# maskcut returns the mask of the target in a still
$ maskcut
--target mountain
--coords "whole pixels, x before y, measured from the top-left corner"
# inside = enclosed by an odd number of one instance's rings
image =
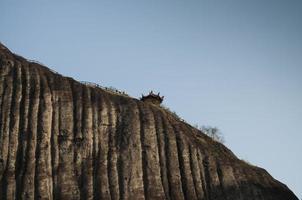
[[[132,98],[123,93],[93,84],[81,83],[69,77],[65,77],[40,64],[30,61],[10,52],[5,46],[1,44],[0,51],[0,199],[147,199],[163,199],[242,200],[299,200],[284,184],[277,181],[264,170],[246,163],[237,158],[230,150],[220,143],[216,142],[201,132],[178,118],[166,109],[157,104]]]

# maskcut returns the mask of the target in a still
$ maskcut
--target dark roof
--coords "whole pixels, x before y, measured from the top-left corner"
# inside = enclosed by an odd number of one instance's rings
[[[146,96],[142,95],[143,96],[139,99],[143,101],[144,101],[148,99],[154,99],[158,101],[160,103],[163,101],[164,97],[165,96],[160,96],[160,93],[156,94],[152,92],[154,91],[152,91],[147,95]]]

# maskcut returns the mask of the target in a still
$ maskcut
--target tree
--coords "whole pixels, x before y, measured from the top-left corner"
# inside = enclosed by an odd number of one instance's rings
[[[203,133],[207,135],[214,140],[221,143],[224,143],[225,141],[222,134],[218,128],[216,127],[206,126],[202,126],[200,129]]]

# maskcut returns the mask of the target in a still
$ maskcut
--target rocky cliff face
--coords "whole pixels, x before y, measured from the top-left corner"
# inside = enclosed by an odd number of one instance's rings
[[[158,106],[142,102],[136,99],[113,93],[100,88],[79,83],[71,78],[61,76],[40,65],[13,54],[1,44],[0,52],[0,199],[140,199],[177,199],[228,200],[297,200],[295,196],[286,186],[274,179],[263,169],[249,165],[236,158],[231,151],[221,144],[214,141],[189,125],[180,121],[168,112]]]

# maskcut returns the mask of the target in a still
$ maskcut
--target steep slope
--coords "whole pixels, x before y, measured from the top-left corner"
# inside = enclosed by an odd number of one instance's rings
[[[0,52],[0,199],[161,199],[244,200],[298,200],[295,196],[286,186],[274,179],[263,169],[249,165],[236,158],[234,154],[221,144],[214,141],[189,125],[177,119],[164,109],[123,95],[111,92],[95,86],[80,83],[72,79],[55,73],[43,66],[27,60],[10,52],[5,46],[1,45]]]

